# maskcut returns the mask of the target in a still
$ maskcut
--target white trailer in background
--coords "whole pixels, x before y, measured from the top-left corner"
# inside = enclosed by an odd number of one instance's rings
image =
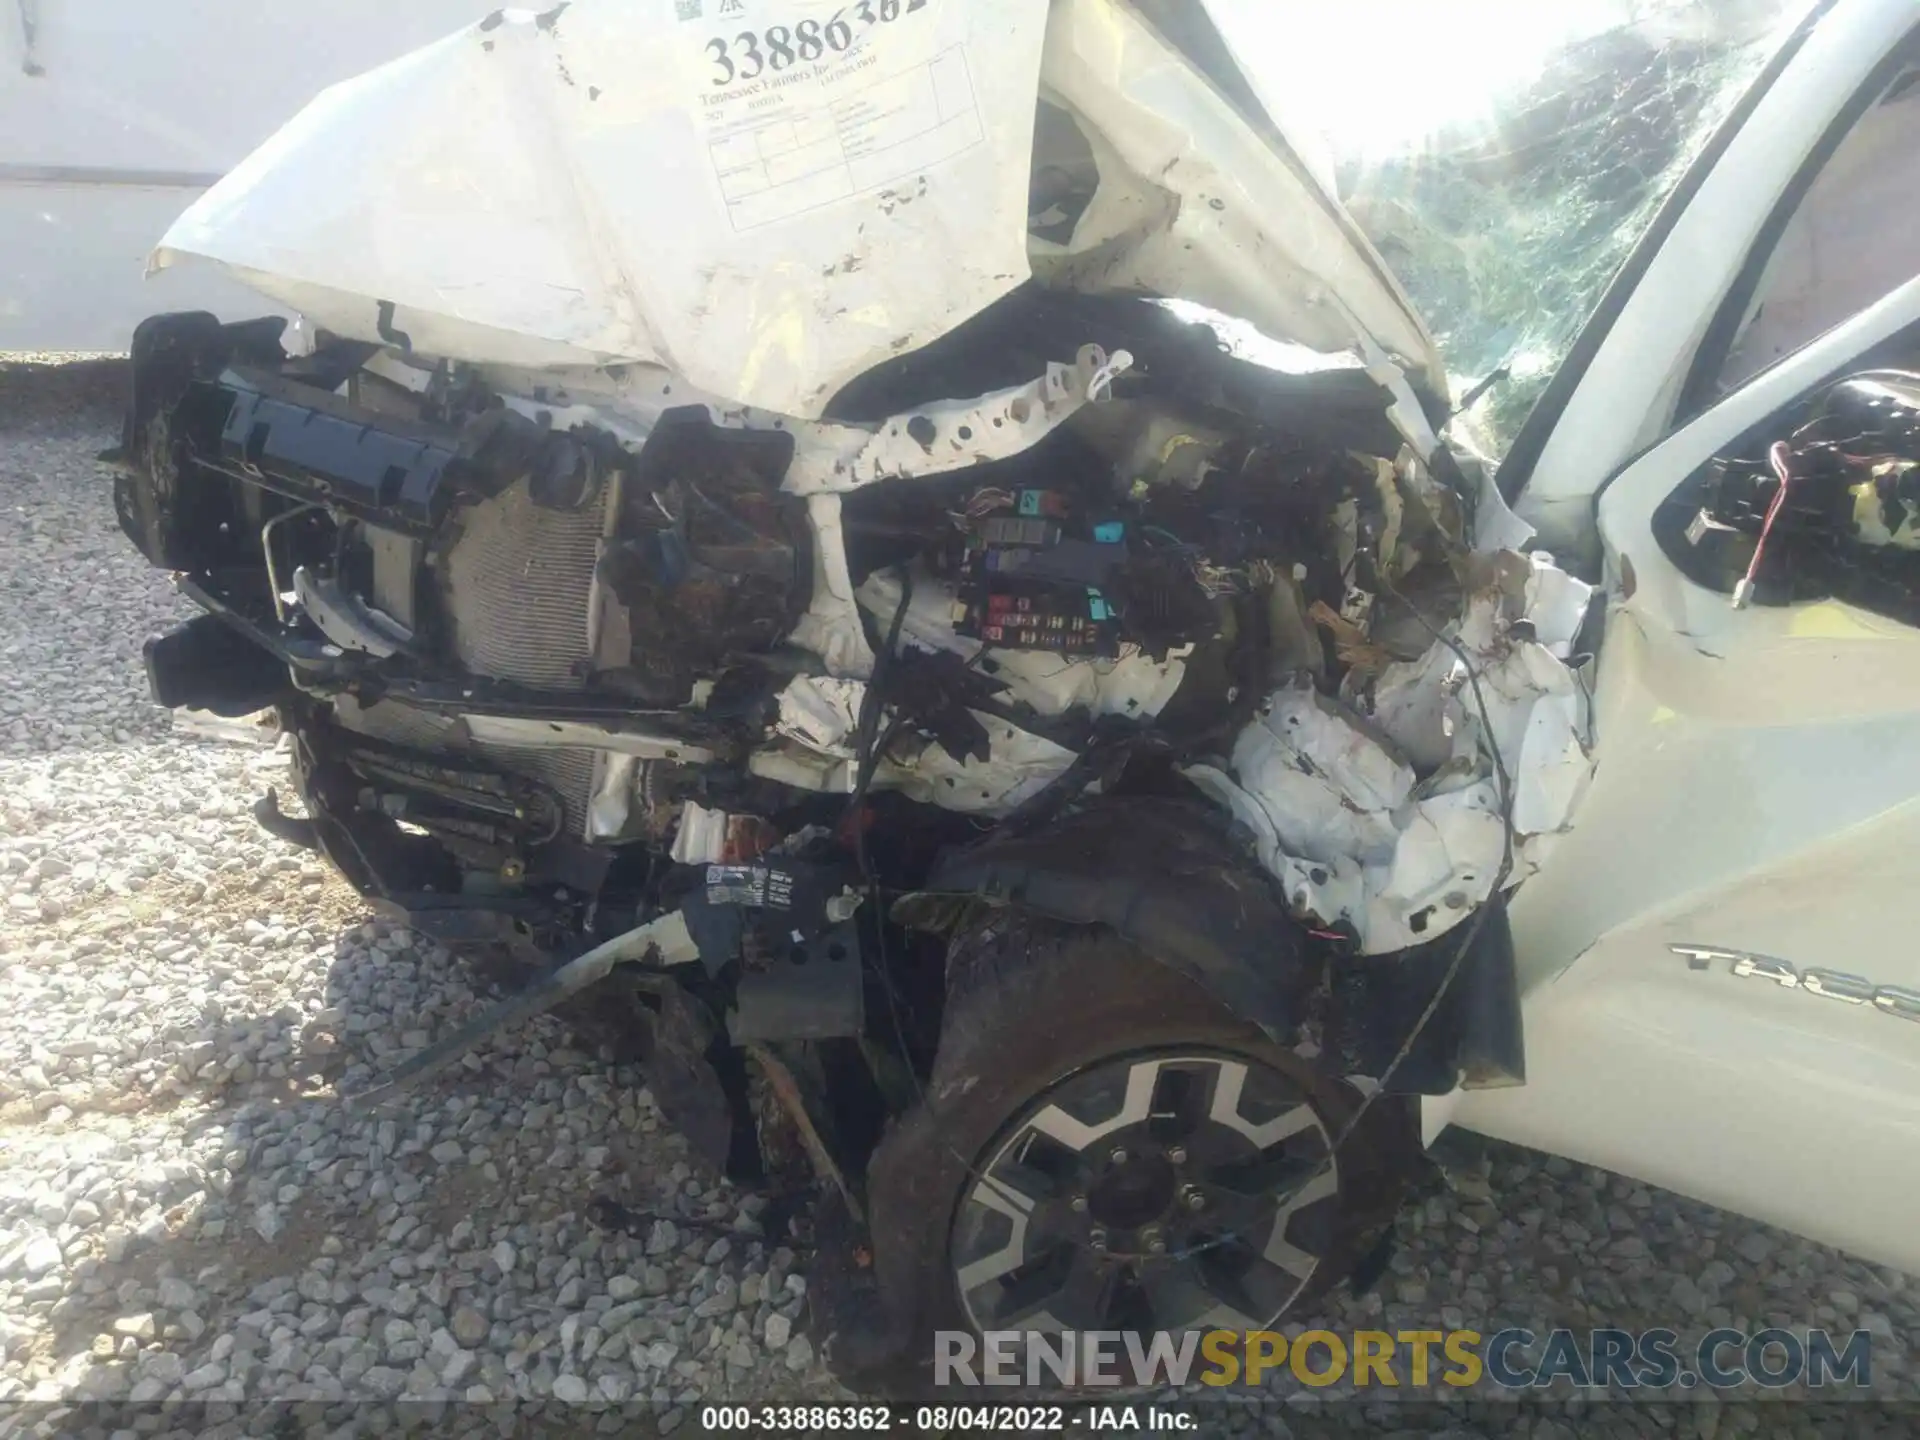
[[[139,320],[156,311],[209,309],[229,320],[259,311],[258,297],[213,271],[190,268],[143,278],[153,243],[196,198],[324,88],[471,23],[492,7],[483,0],[328,0],[324,6],[253,0],[0,0],[0,351],[122,351]]]

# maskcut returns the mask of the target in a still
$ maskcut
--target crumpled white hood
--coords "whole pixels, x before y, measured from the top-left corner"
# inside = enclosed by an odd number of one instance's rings
[[[1357,350],[1376,368],[1392,356],[1436,386],[1444,383],[1431,340],[1315,172],[1245,118],[1120,0],[576,0],[540,15],[511,10],[326,92],[191,208],[164,237],[155,266],[199,256],[338,335],[404,342],[420,355],[539,368],[654,363],[717,397],[810,419],[854,376],[946,333],[1038,272],[1046,284],[1085,291],[1145,289],[1198,301],[1320,350]],[[1099,159],[1100,193],[1067,244],[1028,242],[1028,212],[1038,97],[1072,113]]]
[[[1031,138],[1047,0],[874,0],[868,5],[581,0],[545,13],[506,12],[325,93],[190,210],[165,237],[158,264],[187,253],[220,260],[253,286],[335,330],[378,338],[373,300],[394,305],[392,325],[422,354],[538,366],[651,360],[713,393],[810,416],[875,354],[925,344],[1025,279],[1026,164]],[[843,13],[829,45],[823,22]]]

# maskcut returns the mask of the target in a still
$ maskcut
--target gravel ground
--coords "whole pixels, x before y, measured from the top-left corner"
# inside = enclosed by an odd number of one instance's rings
[[[249,804],[286,769],[270,735],[195,733],[146,701],[140,645],[187,611],[119,534],[96,452],[115,438],[120,378],[112,366],[0,366],[0,982],[0,1401],[207,1400],[119,1432],[255,1433],[237,1402],[298,1401],[290,1434],[382,1433],[415,1425],[498,1434],[548,1421],[564,1431],[672,1428],[712,1400],[835,1398],[818,1362],[802,1262],[759,1238],[758,1203],[699,1176],[632,1073],[574,1047],[550,1019],[498,1038],[441,1082],[373,1116],[346,1113],[332,1088],[408,1052],[482,1004],[444,952],[371,918],[324,867],[258,831]],[[1457,1152],[1453,1191],[1416,1211],[1380,1288],[1336,1303],[1316,1323],[1338,1330],[1578,1326],[1860,1326],[1876,1333],[1875,1392],[1916,1398],[1905,1347],[1920,1318],[1906,1278],[1623,1178],[1506,1146]],[[1372,1403],[1327,1406],[1345,1430],[1461,1437],[1751,1433],[1759,1408],[1695,1405],[1571,1415],[1427,1411]],[[605,1233],[584,1219],[599,1196],[666,1219]],[[76,1434],[81,1412],[21,1408],[42,1431]],[[1214,1407],[1208,1430],[1256,1423]]]

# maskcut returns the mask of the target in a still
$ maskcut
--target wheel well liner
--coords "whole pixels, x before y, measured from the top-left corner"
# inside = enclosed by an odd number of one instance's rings
[[[1004,836],[943,858],[927,882],[928,892],[974,895],[1023,908],[1074,925],[1104,925],[1151,957],[1190,977],[1233,1014],[1260,1027],[1279,1044],[1295,1044],[1325,964],[1266,877],[1249,864],[1212,810],[1184,801],[1134,798],[1093,805],[1034,834]]]
[[[1513,944],[1504,901],[1494,900],[1484,918],[1427,944],[1395,955],[1353,956],[1307,932],[1214,810],[1186,801],[1139,797],[1097,802],[1036,832],[1001,836],[943,858],[928,880],[928,892],[976,896],[1074,925],[1105,927],[1160,963],[1190,978],[1231,1013],[1287,1047],[1313,1045],[1329,1073],[1382,1078],[1393,1070],[1389,1091],[1430,1095],[1524,1082],[1524,1045]],[[1443,985],[1447,991],[1423,1026],[1420,1019]],[[1456,965],[1460,946],[1471,952]]]

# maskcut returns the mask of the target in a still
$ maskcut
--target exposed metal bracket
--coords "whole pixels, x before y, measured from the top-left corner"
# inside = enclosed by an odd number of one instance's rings
[[[350,1108],[363,1109],[410,1089],[451,1067],[489,1035],[549,1011],[607,977],[620,964],[643,962],[664,967],[698,958],[683,916],[676,911],[606,942],[538,980],[526,990],[493,1007],[438,1042],[418,1052],[367,1087],[341,1097]]]

